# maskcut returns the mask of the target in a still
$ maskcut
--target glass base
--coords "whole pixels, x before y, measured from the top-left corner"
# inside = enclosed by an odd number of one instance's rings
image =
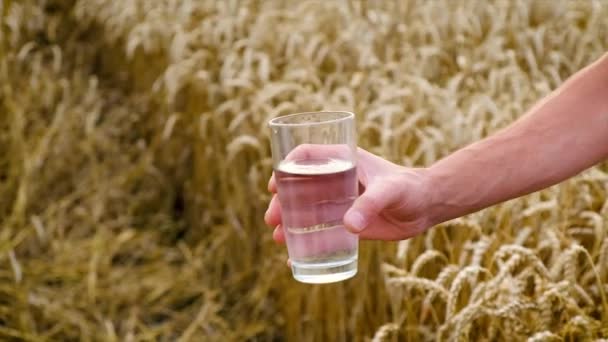
[[[352,278],[357,272],[357,257],[338,262],[324,263],[302,263],[291,261],[293,276],[299,282],[313,284],[320,284],[337,282]]]

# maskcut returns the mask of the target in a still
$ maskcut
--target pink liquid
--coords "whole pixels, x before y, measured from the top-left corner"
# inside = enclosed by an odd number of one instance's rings
[[[358,242],[358,237],[345,229],[342,220],[345,213],[351,206],[358,194],[358,188],[356,170],[352,162],[336,159],[315,159],[311,160],[289,161],[282,162],[275,172],[282,215],[282,223],[285,232],[289,255],[292,263],[321,265],[356,259]]]

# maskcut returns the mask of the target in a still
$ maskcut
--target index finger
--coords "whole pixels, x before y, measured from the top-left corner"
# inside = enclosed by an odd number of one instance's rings
[[[301,144],[291,150],[285,158],[286,161],[293,161],[313,159],[336,158],[349,160],[353,158],[352,152],[349,146],[344,144],[336,144],[332,145],[326,144]],[[277,193],[277,187],[275,177],[275,173],[273,172],[269,180],[267,187],[268,191],[272,193]]]

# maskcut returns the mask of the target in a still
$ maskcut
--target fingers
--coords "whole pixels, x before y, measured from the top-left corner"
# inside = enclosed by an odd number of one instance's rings
[[[276,243],[283,244],[285,243],[285,238],[284,231],[281,225],[279,225],[274,229],[273,234],[273,238]]]
[[[268,226],[273,227],[278,226],[281,222],[281,212],[280,203],[276,194],[274,194],[270,202],[267,210],[264,217],[265,222]]]
[[[281,215],[280,204],[278,199],[276,187],[276,183],[274,179],[274,171],[268,183],[268,191],[274,194],[270,202],[267,210],[264,217],[266,224],[272,227],[275,227],[273,231],[273,238],[276,243],[283,244],[285,243],[285,237],[283,229],[280,224],[281,222]]]
[[[288,160],[326,158],[336,158],[351,159],[351,149],[346,145],[324,145],[302,144],[293,149],[286,158]],[[265,215],[265,220],[267,224],[274,227],[281,222],[280,215],[280,210],[276,196],[274,196]],[[304,197],[316,194],[319,190],[319,186],[314,184],[297,184],[297,189],[289,189],[298,192],[298,197]],[[267,190],[275,195],[277,192],[277,184],[274,171],[268,181]],[[367,159],[375,157],[374,155],[360,148],[358,154]],[[329,193],[338,193],[343,189],[330,189],[324,188],[323,190]],[[364,186],[367,182],[365,181],[359,186]],[[360,190],[364,189],[361,187]],[[335,185],[340,186],[340,184]]]
[[[273,172],[269,180],[268,185],[267,187],[269,192],[277,194],[275,193],[277,193],[276,180],[275,182],[274,172]]]
[[[360,233],[369,226],[372,221],[376,219],[383,209],[398,201],[399,197],[399,188],[391,185],[391,182],[382,180],[368,185],[364,193],[356,199],[351,207],[344,216],[344,223],[347,228],[354,233]]]
[[[288,153],[285,160],[300,160],[319,159],[332,158],[346,160],[352,160],[353,154],[349,146],[345,144],[335,144],[331,145],[327,144],[300,144]]]
[[[361,184],[365,186],[376,177],[387,172],[387,168],[396,170],[401,167],[372,153],[365,150],[361,148],[358,148],[357,153],[357,170],[358,178]]]
[[[357,150],[357,154],[358,160],[363,162],[366,163],[378,164],[379,163],[383,164],[388,163],[392,163],[385,159],[366,150],[358,146]]]
[[[293,149],[285,159],[288,160],[336,158],[348,160],[352,158],[352,150],[346,145],[319,145],[303,144]],[[354,205],[355,210],[350,210],[345,217],[345,223],[347,227],[354,232],[359,232],[369,225],[372,216],[377,214],[376,210],[369,208],[374,208],[377,195],[375,194],[378,190],[368,190],[363,193],[368,193],[365,198],[357,200]],[[277,194],[277,184],[274,171],[268,182],[268,190],[273,196],[264,217],[265,223],[274,228],[273,233],[273,238],[276,242],[281,244],[285,243],[285,233],[282,227],[281,210]],[[366,170],[365,165],[373,171],[375,164],[385,161],[371,153],[359,148],[357,152],[357,158],[363,167],[362,170]],[[306,186],[300,186],[293,191],[298,193],[298,197],[305,197],[312,193],[316,193],[319,191],[326,191],[330,193],[338,193],[340,189],[321,189],[311,185]],[[367,184],[367,178],[366,171],[359,175],[360,184],[359,184],[361,194]]]

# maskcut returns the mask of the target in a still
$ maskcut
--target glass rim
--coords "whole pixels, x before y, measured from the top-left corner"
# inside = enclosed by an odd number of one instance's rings
[[[276,117],[268,121],[268,127],[280,127],[282,126],[287,127],[306,126],[310,126],[327,124],[336,123],[350,119],[354,119],[355,116],[353,112],[345,111],[311,111],[307,112],[302,112],[294,113]],[[309,115],[311,114],[336,114],[341,115],[340,117],[309,122],[294,123],[284,122],[280,121],[298,116]]]

